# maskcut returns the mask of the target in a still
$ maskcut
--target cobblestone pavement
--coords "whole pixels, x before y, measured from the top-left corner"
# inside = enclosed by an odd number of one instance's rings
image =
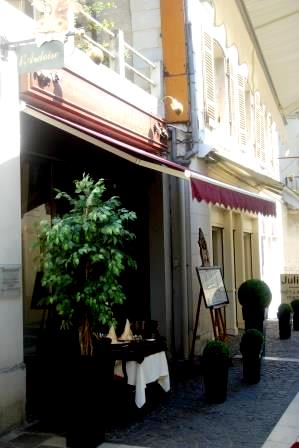
[[[114,421],[106,435],[106,441],[117,444],[157,448],[260,448],[291,401],[299,390],[299,332],[293,332],[290,340],[279,340],[277,321],[268,321],[266,325],[266,344],[265,357],[262,361],[262,370],[261,381],[256,385],[248,386],[242,383],[242,366],[240,357],[234,358],[229,371],[228,399],[222,404],[214,405],[206,404],[198,364],[191,367],[184,364],[171,371],[171,391],[163,396],[162,400],[150,410],[138,413],[131,418],[124,414],[120,419],[126,422],[121,425]],[[0,440],[0,448],[38,448],[46,435],[34,432],[29,428],[26,432],[26,438],[23,431],[17,432],[18,438],[5,443],[5,439]],[[232,355],[239,355],[239,346],[240,336],[229,339]],[[114,408],[118,408],[116,399]],[[39,444],[36,440],[41,437]]]
[[[119,429],[115,428],[107,434],[107,441],[137,445],[154,448],[260,448],[286,408],[299,390],[299,362],[295,362],[280,360],[267,360],[268,357],[299,358],[299,332],[293,332],[290,340],[280,340],[278,334],[278,321],[268,321],[266,327],[266,357],[262,362],[262,370],[261,381],[257,385],[249,386],[242,383],[242,367],[240,359],[234,359],[229,374],[228,398],[223,404],[215,405],[206,404],[204,400],[204,394],[200,376],[194,374],[192,378],[173,382],[171,391],[163,403],[148,415],[144,419],[126,428]],[[238,354],[240,336],[230,341],[233,354]]]

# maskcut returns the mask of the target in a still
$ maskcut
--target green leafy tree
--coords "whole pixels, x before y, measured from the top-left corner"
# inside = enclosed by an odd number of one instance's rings
[[[123,304],[125,297],[120,280],[120,276],[127,267],[135,268],[135,262],[124,250],[126,244],[136,236],[128,229],[129,222],[136,219],[135,213],[121,207],[119,198],[114,196],[104,200],[105,185],[102,178],[96,182],[88,175],[83,175],[82,179],[75,181],[75,194],[71,196],[65,192],[59,191],[55,199],[66,199],[70,205],[70,211],[61,217],[54,218],[52,223],[45,221],[41,222],[40,234],[41,264],[43,273],[42,282],[43,286],[48,287],[51,293],[44,301],[48,304],[53,305],[60,316],[64,327],[75,326],[79,331],[81,354],[86,355],[91,355],[93,351],[92,337],[102,324],[114,324],[113,311],[113,304]]]

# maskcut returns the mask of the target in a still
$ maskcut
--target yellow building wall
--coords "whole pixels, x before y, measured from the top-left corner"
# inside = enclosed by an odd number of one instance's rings
[[[189,121],[189,92],[187,72],[187,49],[185,31],[185,21],[184,0],[161,0],[161,21],[162,41],[164,68],[163,66],[164,76],[164,96],[171,96],[181,102],[184,108],[182,113],[178,115],[170,108],[169,101],[165,100],[165,108],[166,120],[173,123],[178,122],[185,122]]]

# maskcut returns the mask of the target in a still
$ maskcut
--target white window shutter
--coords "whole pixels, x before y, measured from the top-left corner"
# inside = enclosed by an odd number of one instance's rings
[[[214,55],[214,47],[213,39],[208,33],[204,32],[203,35],[203,76],[204,86],[205,108],[206,123],[211,127],[216,127],[216,110],[215,87],[215,78]]]
[[[266,152],[267,164],[268,162],[271,166],[273,163],[273,156],[272,137],[272,117],[270,112],[267,113],[266,122],[266,143],[265,148]]]
[[[238,91],[234,66],[228,59],[227,64],[227,65],[229,84],[229,97],[230,115],[230,119],[231,135],[233,136],[237,136],[238,134],[237,128],[238,126],[238,111],[239,107],[238,102]]]
[[[266,127],[265,110],[265,106],[261,104],[260,107],[261,127],[261,160],[262,162],[266,162]]]
[[[239,120],[239,142],[242,147],[246,147],[247,143],[247,134],[246,113],[246,109],[245,88],[245,80],[244,76],[240,75],[238,75],[238,90],[239,112],[238,116]]]
[[[265,114],[264,107],[261,103],[259,94],[257,92],[255,95],[255,148],[256,156],[260,161],[265,162]]]

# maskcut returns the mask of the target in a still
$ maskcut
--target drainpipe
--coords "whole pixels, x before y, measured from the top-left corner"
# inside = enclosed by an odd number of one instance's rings
[[[186,214],[188,210],[186,206],[186,198],[185,179],[176,179],[175,186],[175,194],[177,194],[177,213],[179,228],[178,234],[179,242],[177,247],[179,251],[180,283],[180,290],[181,296],[180,296],[181,328],[182,334],[181,332],[180,345],[182,354],[184,359],[188,359],[189,355],[189,323],[188,276],[187,268],[188,262],[188,253],[186,243],[187,237],[186,218]],[[170,136],[170,143],[171,157],[174,162],[179,160],[182,165],[182,160],[177,157],[177,129],[173,126],[169,126]]]
[[[187,236],[186,221],[186,212],[185,189],[185,180],[179,178],[179,212],[180,222],[181,236],[180,245],[181,267],[181,281],[182,303],[182,343],[184,359],[188,359],[189,355],[189,311],[188,288],[187,257],[187,249],[186,240]]]

